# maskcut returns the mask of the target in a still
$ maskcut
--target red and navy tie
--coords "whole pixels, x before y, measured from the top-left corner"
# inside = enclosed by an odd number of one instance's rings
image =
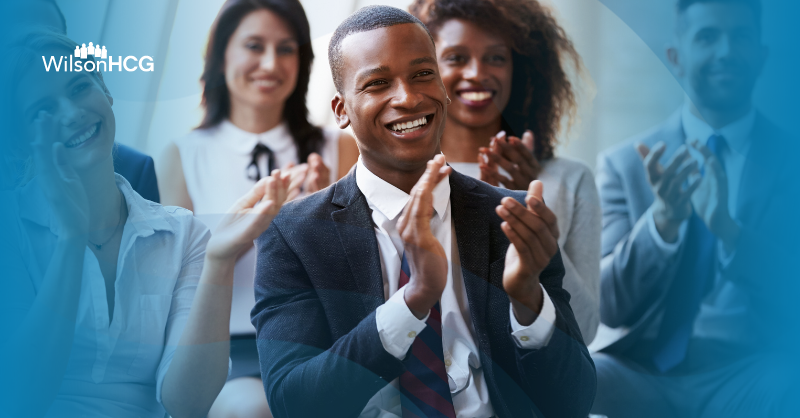
[[[403,418],[456,418],[450,391],[444,361],[442,338],[441,309],[438,301],[431,311],[426,323],[426,327],[415,339],[405,361],[407,371],[400,376],[401,400]],[[400,289],[410,281],[410,270],[404,253],[402,258],[399,285]]]

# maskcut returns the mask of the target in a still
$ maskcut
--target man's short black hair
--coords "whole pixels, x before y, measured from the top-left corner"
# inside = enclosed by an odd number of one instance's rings
[[[362,7],[343,21],[337,28],[333,34],[328,47],[328,55],[331,71],[335,86],[338,92],[342,92],[341,70],[343,65],[343,61],[341,53],[341,43],[349,35],[381,28],[394,26],[400,24],[412,23],[420,25],[428,34],[433,44],[433,38],[425,25],[418,19],[406,11],[393,7],[381,5]]]
[[[747,6],[752,10],[754,18],[759,29],[761,26],[760,21],[761,23],[762,8],[760,0],[678,0],[676,7],[678,16],[678,32],[680,33],[685,29],[684,25],[686,24],[681,21],[683,15],[688,8],[695,4],[708,3],[737,4],[741,4]]]

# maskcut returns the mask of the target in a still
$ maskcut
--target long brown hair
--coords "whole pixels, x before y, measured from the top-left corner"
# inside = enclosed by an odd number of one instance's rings
[[[306,99],[312,63],[314,57],[311,44],[309,23],[303,8],[298,0],[228,0],[222,7],[210,31],[205,57],[205,65],[201,80],[203,85],[202,102],[205,112],[202,122],[196,129],[204,129],[216,126],[230,116],[230,97],[224,74],[225,51],[231,37],[245,16],[256,10],[266,9],[280,16],[293,30],[299,46],[299,68],[296,88],[287,100],[282,115],[287,124],[297,149],[298,159],[301,163],[306,161],[310,153],[320,151],[324,140],[321,129],[311,124],[309,120]]]
[[[552,158],[563,118],[573,119],[576,114],[576,95],[565,68],[569,59],[579,73],[582,69],[582,61],[570,40],[548,10],[535,0],[415,0],[409,7],[410,12],[424,22],[434,37],[445,22],[452,19],[463,19],[502,36],[512,48],[513,73],[512,78],[512,92],[508,103],[502,113],[503,129],[518,137],[528,128],[534,133],[536,158],[540,160]]]

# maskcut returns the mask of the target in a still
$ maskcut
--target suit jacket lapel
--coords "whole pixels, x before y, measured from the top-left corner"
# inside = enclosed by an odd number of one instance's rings
[[[478,338],[481,351],[490,357],[490,348],[487,315],[487,310],[490,298],[490,280],[489,276],[490,256],[487,246],[490,240],[489,222],[481,216],[481,209],[487,196],[471,192],[477,185],[474,180],[454,171],[450,176],[451,192],[451,209],[463,278],[468,299],[473,324]]]
[[[362,299],[363,304],[367,315],[385,302],[379,250],[371,218],[370,210],[366,199],[357,187],[354,169],[347,176],[334,185],[335,189],[332,203],[344,208],[332,213],[332,217],[355,282]]]

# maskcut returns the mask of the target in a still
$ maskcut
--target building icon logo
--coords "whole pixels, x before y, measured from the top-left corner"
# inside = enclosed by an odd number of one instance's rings
[[[154,67],[153,58],[149,56],[143,56],[139,58],[132,56],[128,56],[124,58],[120,56],[115,57],[109,53],[106,46],[89,42],[87,47],[86,43],[76,46],[73,54],[69,56],[54,56],[48,57],[42,56],[45,69],[48,72],[52,70],[59,72],[79,72],[83,71],[92,72],[96,71],[101,72],[113,72],[115,67],[119,71],[133,72],[139,70],[146,72],[150,72],[154,71]]]
[[[88,48],[84,42],[80,47],[76,45],[74,56],[76,58],[87,59],[90,54],[96,58],[94,59],[106,59],[108,55],[107,51],[105,46],[96,46],[90,41]]]

